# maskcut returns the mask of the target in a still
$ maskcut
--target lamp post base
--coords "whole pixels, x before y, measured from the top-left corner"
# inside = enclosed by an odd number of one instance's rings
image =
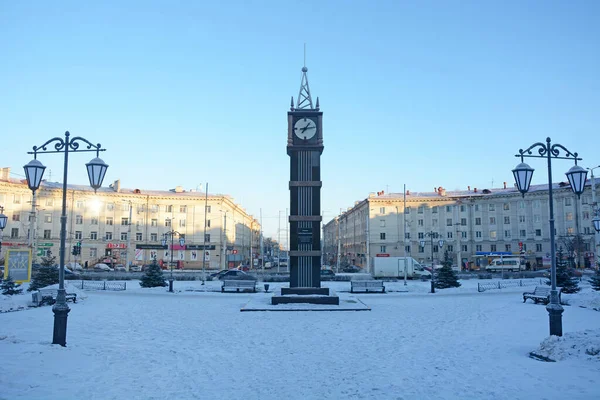
[[[431,284],[431,293],[435,293],[435,289],[434,282],[432,279]]]
[[[562,336],[562,314],[564,310],[560,304],[551,303],[546,306],[546,308],[549,314],[550,335]]]
[[[52,343],[54,344],[58,344],[64,347],[66,346],[67,319],[70,309],[66,303],[61,304],[57,303],[53,306],[52,310],[54,314],[53,340]]]
[[[169,292],[174,292],[173,287],[173,278],[170,278],[169,281]]]

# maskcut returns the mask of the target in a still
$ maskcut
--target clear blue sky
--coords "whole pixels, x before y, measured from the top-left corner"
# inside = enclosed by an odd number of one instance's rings
[[[583,156],[583,167],[600,165],[600,2],[594,1],[440,1],[209,1],[112,1],[94,2],[0,1],[0,127],[2,147],[0,166],[9,166],[20,175],[31,148],[67,130],[107,147],[101,157],[110,165],[105,184],[120,178],[123,187],[167,190],[178,185],[191,190],[208,180],[210,193],[228,193],[258,218],[261,208],[266,235],[277,236],[277,214],[289,206],[289,159],[286,153],[286,116],[291,96],[297,97],[306,42],[308,75],[313,97],[319,96],[324,117],[325,150],[322,157],[322,204],[326,222],[342,209],[378,190],[401,192],[404,183],[410,191],[429,191],[440,185],[450,190],[511,184],[516,151],[549,137]],[[69,183],[87,184],[84,165],[90,154],[73,155],[69,169]],[[62,180],[62,158],[56,154],[39,157],[52,173],[52,181]],[[534,183],[547,183],[544,160],[529,160],[535,170]],[[555,181],[561,181],[572,163],[558,160],[553,165]]]

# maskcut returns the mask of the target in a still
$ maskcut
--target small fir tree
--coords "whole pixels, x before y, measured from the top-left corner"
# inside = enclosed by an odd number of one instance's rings
[[[2,294],[5,295],[11,295],[20,294],[22,293],[22,289],[20,284],[15,283],[10,275],[8,275],[7,279],[2,281],[2,284],[0,285],[0,289],[2,289]]]
[[[140,286],[145,288],[152,287],[163,287],[168,286],[164,278],[162,269],[160,267],[157,263],[155,257],[152,263],[146,270],[140,281]]]
[[[443,266],[438,270],[436,274],[436,278],[434,283],[436,288],[442,289],[447,288],[454,287],[458,287],[462,285],[459,282],[456,274],[454,270],[452,270],[452,261],[450,258],[447,249],[444,254],[444,260],[442,264]]]
[[[600,291],[600,269],[598,269],[595,274],[591,277],[590,282],[593,290],[598,291]]]
[[[33,291],[51,285],[59,283],[59,270],[55,267],[56,257],[51,255],[50,256],[42,257],[41,260],[41,266],[38,270],[33,272],[32,280],[29,286],[28,291]]]
[[[558,251],[556,257],[556,286],[562,289],[562,293],[576,293],[580,291],[579,283],[577,278],[570,276],[567,266],[567,260],[564,259],[563,254],[563,250],[561,246]],[[551,286],[551,281],[549,279],[546,283]]]

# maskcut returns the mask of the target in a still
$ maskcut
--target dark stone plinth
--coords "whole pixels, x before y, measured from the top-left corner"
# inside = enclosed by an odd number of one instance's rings
[[[309,287],[297,287],[293,288],[281,288],[281,295],[319,295],[329,296],[329,288]]]
[[[328,296],[310,295],[306,296],[300,295],[289,295],[285,296],[283,295],[281,296],[272,296],[272,305],[283,304],[296,303],[319,304],[335,305],[339,305],[339,296]]]

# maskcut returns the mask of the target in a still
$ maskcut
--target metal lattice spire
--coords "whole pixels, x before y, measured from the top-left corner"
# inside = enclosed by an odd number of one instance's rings
[[[308,79],[306,74],[308,70],[305,65],[302,69],[302,74],[301,85],[298,97],[297,105],[296,109],[314,109],[309,87]]]

